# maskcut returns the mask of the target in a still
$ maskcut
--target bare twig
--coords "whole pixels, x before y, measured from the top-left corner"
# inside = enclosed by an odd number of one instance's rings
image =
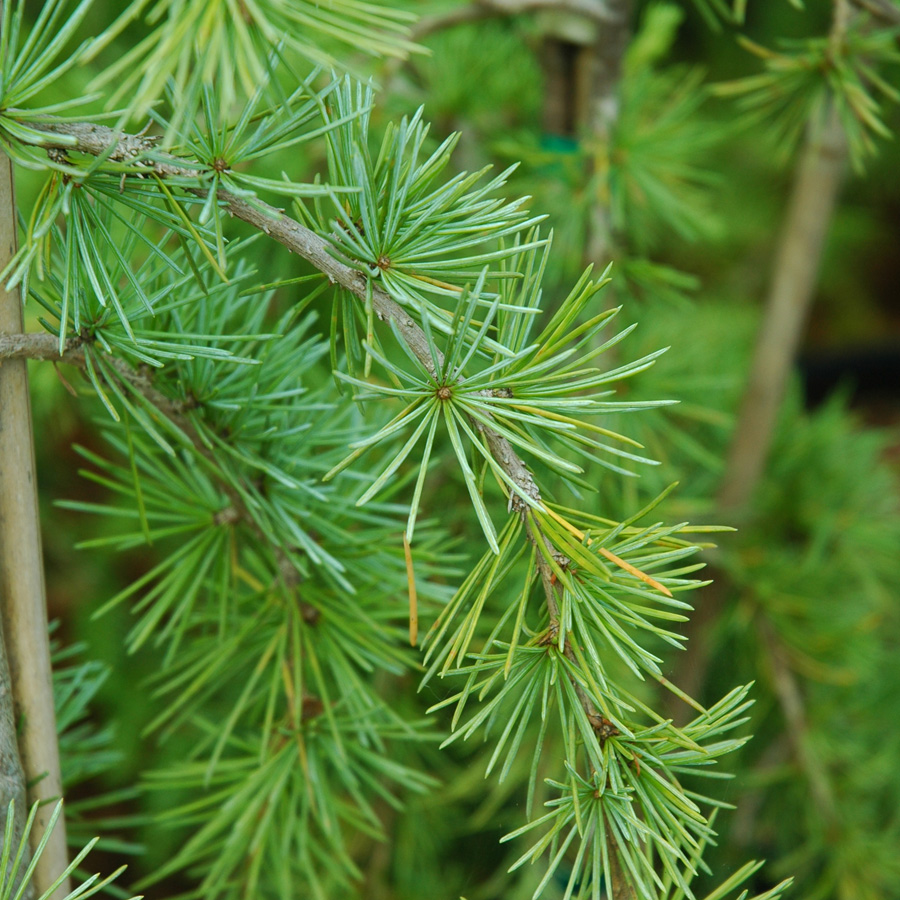
[[[580,15],[599,22],[607,21],[609,15],[606,3],[601,0],[474,0],[476,1],[444,12],[422,17],[411,29],[411,39],[417,41],[433,33],[460,25],[491,18],[511,16],[533,12],[557,10]]]
[[[43,360],[68,363],[84,369],[85,363],[82,342],[77,339],[70,339],[67,343],[64,352],[60,356],[58,339],[49,333],[20,333],[8,334],[0,333],[0,365],[2,360],[23,359]]]
[[[610,893],[614,900],[638,900],[634,886],[623,871],[618,850],[618,843],[614,837],[609,837],[611,879]]]
[[[58,798],[62,793],[51,669],[30,403],[25,360],[11,360],[0,365],[0,609],[16,719],[20,723],[18,746],[29,790],[28,802]],[[0,270],[16,251],[16,212],[11,160],[0,152]],[[64,819],[61,815],[34,872],[33,883],[38,895],[47,890],[68,864]],[[0,284],[0,334],[14,334],[23,332],[22,306],[18,291],[8,292]],[[42,838],[53,808],[49,803],[39,810],[31,833],[32,850]],[[60,898],[69,892],[68,879],[53,895]]]
[[[808,727],[802,691],[790,665],[787,650],[767,618],[762,618],[758,624],[758,630],[766,649],[775,691],[786,723],[787,738],[793,753],[808,782],[814,805],[825,822],[832,830],[839,826],[834,795],[827,770],[810,747],[808,737]]]
[[[850,0],[855,6],[868,12],[876,18],[886,23],[893,25],[900,25],[900,9],[889,0]]]
[[[773,436],[777,415],[815,289],[820,259],[847,156],[846,138],[833,104],[829,104],[821,119],[810,124],[796,172],[794,186],[779,239],[770,288],[748,380],[717,501],[722,521],[730,521],[744,514],[763,473]],[[697,613],[685,624],[686,652],[677,658],[674,679],[693,695],[699,694],[709,672],[711,631],[722,612],[727,594],[724,572],[720,572]],[[829,39],[833,47],[846,34],[848,0],[836,0]],[[707,554],[707,562],[716,565],[716,551]],[[670,714],[677,720],[681,710],[672,709]]]

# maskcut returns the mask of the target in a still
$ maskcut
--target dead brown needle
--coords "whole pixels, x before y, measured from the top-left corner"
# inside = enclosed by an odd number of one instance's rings
[[[665,586],[605,548],[598,546],[597,550],[600,554],[620,568],[636,577],[645,583],[656,589],[669,598],[673,596],[671,592]],[[585,534],[547,506],[542,506],[544,511],[571,534],[583,542],[586,538]],[[586,542],[589,547],[593,545],[593,540],[587,537]]]

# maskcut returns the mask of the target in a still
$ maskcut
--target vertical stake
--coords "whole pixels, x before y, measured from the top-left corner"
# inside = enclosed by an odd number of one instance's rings
[[[31,416],[26,359],[15,359],[0,363],[0,614],[12,688],[12,696],[18,731],[18,745],[27,784],[29,804],[62,796],[52,680]],[[0,271],[17,250],[16,210],[11,159],[0,152]],[[33,875],[33,883],[38,896],[48,889],[67,865],[65,820],[61,815]],[[23,309],[18,289],[8,293],[0,284],[0,333],[14,334],[24,332]],[[33,851],[43,834],[54,807],[48,803],[39,810],[31,834]],[[53,894],[59,899],[69,892],[68,879]]]

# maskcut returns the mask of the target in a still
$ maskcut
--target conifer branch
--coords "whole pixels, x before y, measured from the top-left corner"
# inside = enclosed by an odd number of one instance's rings
[[[368,280],[364,274],[334,258],[323,238],[277,208],[256,198],[252,204],[221,188],[217,196],[230,215],[250,224],[310,263],[333,283],[339,285],[364,302],[367,298]],[[43,148],[54,151],[72,151],[124,161],[134,161],[133,176],[154,175],[162,179],[197,177],[208,167],[156,152],[152,161],[140,157],[154,145],[153,138],[120,133],[108,127],[84,123],[46,123],[40,124],[40,129],[49,135]],[[376,284],[371,286],[372,303],[379,320],[392,322],[415,356],[432,375],[436,372],[426,333],[383,288]],[[471,426],[484,435],[491,453],[506,474],[537,505],[541,505],[541,495],[531,473],[508,439],[473,419]],[[0,356],[24,354],[25,348],[19,350],[11,343],[4,349],[0,343]],[[47,342],[31,344],[32,349],[46,359]],[[511,495],[510,507],[522,511],[525,503],[517,496]],[[77,342],[72,347],[69,361],[79,364]],[[206,197],[205,189],[188,187],[191,194]],[[160,395],[160,403],[171,403]],[[123,377],[134,378],[123,371]],[[160,405],[146,393],[155,405]]]
[[[136,390],[187,437],[198,453],[215,466],[216,457],[202,437],[186,412],[186,403],[171,398],[154,386],[150,377],[145,371],[133,368],[121,359],[113,358],[110,363],[118,378]],[[88,370],[85,349],[86,341],[81,338],[69,338],[61,355],[56,336],[44,332],[6,335],[0,334],[0,361],[7,359],[32,359],[72,365],[82,371]],[[259,537],[268,543],[252,516],[241,494],[224,478],[219,478],[220,486],[228,499],[230,505],[217,514],[217,524],[243,522]],[[283,548],[275,548],[274,552],[280,576],[289,589],[296,587],[301,576]]]
[[[744,744],[750,687],[737,688],[708,710],[691,699],[690,672],[663,678],[669,654],[699,622],[681,593],[700,586],[697,542],[686,524],[649,522],[668,490],[641,509],[595,473],[595,464],[626,476],[673,447],[688,466],[711,461],[716,452],[681,426],[653,428],[643,443],[609,428],[608,416],[661,406],[672,381],[613,390],[658,356],[610,366],[626,330],[596,343],[614,309],[590,316],[606,277],[585,272],[558,306],[550,242],[521,200],[497,196],[510,174],[452,173],[452,135],[436,149],[422,110],[382,126],[371,90],[353,79],[286,73],[269,53],[283,37],[291,57],[325,58],[304,24],[258,29],[289,7],[349,46],[377,55],[412,50],[405,37],[496,17],[536,15],[571,96],[556,108],[589,164],[590,187],[572,218],[592,264],[613,255],[621,241],[607,189],[612,162],[634,241],[649,249],[661,232],[702,233],[693,123],[700,82],[668,66],[678,11],[658,9],[635,34],[633,71],[623,69],[635,0],[458,0],[455,8],[405,29],[389,8],[336,0],[321,19],[315,0],[266,0],[222,18],[204,0],[160,1],[155,32],[94,76],[94,86],[115,85],[107,110],[127,101],[115,128],[74,120],[88,96],[42,99],[43,88],[97,56],[147,2],[63,58],[63,49],[83,37],[88,0],[48,0],[34,22],[25,0],[7,2],[0,41],[0,147],[22,166],[51,169],[29,219],[26,245],[5,270],[52,317],[43,334],[0,334],[0,377],[32,358],[75,365],[116,422],[100,428],[115,457],[80,448],[104,497],[80,496],[62,504],[116,523],[84,545],[121,551],[154,543],[159,562],[105,604],[128,602],[140,619],[127,638],[131,651],[152,642],[165,651],[153,688],[165,705],[148,727],[197,735],[190,756],[158,769],[156,788],[186,799],[164,817],[186,837],[153,880],[184,872],[200,896],[265,892],[278,883],[327,896],[367,892],[365,844],[381,827],[388,839],[368,870],[381,889],[382,865],[429,874],[440,846],[390,819],[406,792],[434,790],[411,761],[428,735],[386,686],[412,659],[400,642],[408,586],[412,645],[417,573],[425,605],[443,607],[425,641],[423,689],[434,676],[462,686],[427,712],[457,706],[444,746],[482,733],[494,745],[484,774],[508,785],[481,807],[486,816],[527,781],[526,823],[501,840],[535,839],[513,867],[548,860],[538,890],[623,900],[694,896],[698,872],[713,873],[717,798],[681,781]],[[853,767],[874,737],[854,727],[823,757],[814,738],[839,733],[861,685],[889,686],[870,624],[886,622],[881,591],[892,557],[882,483],[860,479],[871,453],[816,470],[809,447],[826,445],[801,416],[778,471],[802,471],[796,494],[774,509],[769,554],[744,560],[750,593],[797,578],[790,601],[756,609],[740,641],[755,640],[763,685],[789,733],[794,764],[775,777],[804,781],[818,825],[798,837],[818,885],[879,883],[890,870],[894,826],[870,837],[862,827],[885,790],[878,766]],[[743,78],[733,90],[761,129],[793,150],[834,96],[855,162],[889,131],[877,95],[894,96],[877,69],[895,59],[898,0],[829,0],[836,12],[832,35],[765,58],[766,79]],[[532,65],[510,33],[495,48],[511,58],[506,79],[485,79],[470,25],[420,74],[462,118],[484,107],[532,111]],[[479,520],[487,547],[449,599],[460,572],[446,545],[447,461],[465,514]],[[312,182],[299,155],[281,179],[265,177],[288,150],[324,136],[328,173]],[[655,295],[688,278],[658,265],[649,253],[627,274]],[[683,725],[647,696],[653,678],[699,714]],[[806,685],[833,662],[835,682],[848,686],[836,712]],[[600,489],[605,514],[554,497],[560,483]],[[577,162],[541,142],[531,157],[577,179]],[[82,763],[59,710],[67,791]],[[135,132],[157,102],[166,108],[165,138]],[[799,793],[784,791],[765,812],[790,823]],[[725,898],[763,865],[753,861],[709,895]],[[710,139],[726,130],[726,113],[695,119]],[[857,839],[866,838],[866,865],[832,848]],[[719,342],[705,340],[713,308],[701,312],[698,348],[713,354]],[[708,16],[732,12],[728,0],[692,0]],[[857,593],[851,605],[825,579],[843,574]],[[617,121],[621,76],[629,75],[627,120]],[[726,379],[690,387],[703,405]],[[720,436],[717,413],[687,412]],[[397,528],[414,478],[401,556]],[[831,597],[836,614],[814,616],[821,596]],[[330,340],[314,322],[330,304]],[[683,655],[704,680],[708,658]],[[273,252],[281,271],[258,277]],[[304,259],[295,265],[266,236]],[[698,611],[722,612],[714,594]],[[774,900],[786,881],[756,899]]]
[[[46,123],[39,126],[48,136],[43,148],[58,152],[72,151],[124,161],[134,161],[134,176],[154,175],[162,179],[197,177],[206,167],[156,152],[152,161],[140,158],[155,144],[152,138],[121,133],[107,127],[88,123]],[[310,263],[327,277],[365,302],[367,297],[367,279],[364,274],[337,260],[330,254],[326,240],[280,210],[257,199],[252,204],[220,188],[218,195],[228,213],[258,229]],[[417,359],[434,375],[435,367],[425,332],[383,288],[373,284],[371,291],[374,310],[380,321],[392,321]],[[491,453],[506,474],[536,504],[540,505],[541,495],[531,473],[508,439],[473,419],[471,426],[483,435]],[[63,361],[84,367],[84,354],[77,339],[71,340],[61,358],[55,351],[52,335],[0,338],[0,358],[22,356]],[[172,402],[149,385],[141,385],[138,373],[121,363],[116,370],[167,416],[179,416]],[[514,493],[510,498],[510,507],[521,512],[526,504]],[[556,605],[550,589],[546,598],[552,613]],[[202,188],[188,188],[195,195],[206,196]],[[532,541],[546,538],[531,534]],[[196,445],[203,447],[197,435]]]
[[[379,284],[371,284],[370,277],[332,257],[326,240],[280,210],[255,198],[253,204],[220,187],[216,194],[224,210],[253,226],[309,262],[326,277],[372,307],[376,316],[383,321],[390,321],[418,361],[434,376],[444,361],[420,326]],[[186,161],[154,150],[151,158],[145,155],[152,147],[152,138],[122,134],[102,126],[45,122],[41,128],[48,136],[43,148],[58,153],[77,152],[114,158],[129,165],[122,178],[147,177],[176,179],[182,189],[202,198],[208,195],[207,189],[195,184],[209,169],[206,165]],[[468,416],[473,432],[482,436],[491,455],[517,490],[509,489],[509,509],[524,518],[530,507],[546,510],[533,475],[508,439],[490,426],[490,415],[485,422]],[[536,558],[550,620],[548,643],[559,640],[561,585],[556,578],[550,560],[563,569],[569,564],[532,516],[527,518],[526,533],[529,541],[540,548]],[[163,395],[145,377],[120,360],[113,370],[133,386],[162,413],[177,423],[203,456],[210,458],[212,454],[176,403]],[[576,697],[589,724],[600,742],[619,731],[600,713],[588,693],[570,676]],[[0,343],[0,356],[33,354],[40,358],[54,358],[50,350],[54,336],[33,336],[41,341]],[[611,838],[608,852],[619,884],[613,886],[613,900],[631,900],[635,893],[618,862],[618,850]],[[61,359],[79,365],[85,362],[84,350],[76,340],[65,347]],[[559,645],[573,669],[579,668],[577,656],[565,634]],[[228,495],[235,512],[253,523],[239,495],[234,490]],[[607,558],[624,567],[624,562],[607,552]]]
[[[0,335],[0,359],[28,359],[58,362],[72,365],[83,371],[87,368],[83,338],[70,338],[60,356],[56,337],[42,332],[14,335]],[[184,404],[165,395],[154,386],[147,374],[131,367],[122,360],[114,359],[112,364],[118,376],[137,390],[163,415],[185,433],[199,453],[212,462],[216,459],[184,412]],[[541,495],[530,471],[506,439],[478,423],[472,423],[481,427],[491,451],[507,473],[536,501],[540,503]],[[562,590],[549,564],[542,554],[537,554],[537,563],[551,620],[550,630],[557,628],[559,613],[558,593]],[[223,511],[229,521],[242,520],[252,528],[256,527],[241,496],[223,480],[222,486],[230,502],[229,511]],[[533,544],[540,540],[563,567],[569,562],[558,554],[550,540],[540,531],[527,528],[528,538]],[[595,705],[578,684],[575,688],[587,717],[592,723],[600,718]],[[286,556],[280,551],[279,569],[289,584],[296,584],[298,575]],[[513,494],[510,504],[521,512],[525,505]],[[573,664],[578,664],[567,642],[564,651]]]
[[[339,285],[366,303],[368,280],[364,274],[332,257],[324,239],[279,209],[256,198],[252,204],[220,188],[217,195],[228,213],[258,229],[310,263],[333,283]],[[111,158],[123,161],[135,160],[134,176],[155,175],[161,179],[197,177],[208,168],[157,152],[153,161],[137,158],[153,146],[152,138],[124,134],[107,127],[83,123],[46,123],[39,127],[49,135],[43,148],[55,151],[73,151],[97,156],[106,154]],[[417,358],[432,375],[436,371],[425,332],[384,289],[375,283],[371,291],[374,310],[380,320],[394,322],[401,336]],[[473,420],[473,426],[484,435],[492,454],[501,467],[527,496],[539,504],[540,493],[529,470],[506,438]],[[205,197],[207,192],[201,188],[186,188],[193,194]],[[513,507],[522,502],[515,497],[510,501]]]
[[[277,208],[255,199],[253,205],[221,188],[217,195],[229,213],[255,227],[310,263],[327,277],[365,302],[367,297],[367,279],[364,274],[337,260],[330,254],[325,240]],[[155,152],[153,161],[140,158],[154,143],[153,138],[120,133],[108,127],[84,123],[48,123],[39,127],[49,135],[44,149],[56,151],[75,151],[92,155],[104,155],[120,161],[135,161],[135,176],[152,174],[162,178],[197,177],[205,168],[200,165]],[[392,322],[417,359],[434,375],[435,369],[427,338],[423,330],[383,288],[375,284],[371,290],[373,307],[379,320]],[[524,494],[541,508],[541,494],[532,474],[508,439],[482,423],[471,418],[472,429],[482,434],[491,454],[503,470]],[[0,358],[22,356],[68,362],[83,368],[86,360],[78,339],[70,340],[61,358],[56,351],[55,339],[50,335],[31,335],[14,338],[0,337]],[[144,376],[117,360],[116,371],[185,432],[202,454],[210,459],[212,455],[178,405],[154,388]],[[549,564],[539,552],[537,558],[552,628],[558,625],[558,590]],[[587,719],[594,724],[600,717],[595,705],[579,686],[574,685]],[[541,540],[551,555],[560,556],[549,539],[535,526],[535,531],[528,529],[528,538],[533,544]],[[228,499],[243,518],[252,521],[240,496],[233,490]],[[527,504],[517,495],[510,492],[510,509],[523,514]],[[198,196],[206,196],[204,189],[187,187]],[[575,663],[571,648],[566,647],[567,656]],[[282,571],[294,569],[280,564]]]

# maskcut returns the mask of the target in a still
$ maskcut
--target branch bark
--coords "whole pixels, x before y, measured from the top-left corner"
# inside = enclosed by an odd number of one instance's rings
[[[10,360],[0,365],[0,607],[16,719],[20,724],[18,744],[29,792],[29,802],[50,800],[62,794],[50,656],[30,402],[25,360]],[[0,153],[0,270],[5,266],[16,250],[16,213],[11,160]],[[33,880],[38,895],[46,891],[67,865],[65,822],[62,814],[38,863]],[[7,292],[0,284],[0,333],[15,334],[23,332],[22,304],[17,291]],[[48,803],[39,810],[31,834],[32,850],[43,836],[53,808]],[[67,880],[53,896],[62,897],[70,890]]]
[[[476,1],[445,12],[423,17],[412,27],[410,36],[412,40],[418,41],[432,33],[460,25],[492,18],[512,16],[533,12],[552,11],[560,11],[581,15],[599,22],[605,21],[609,16],[607,4],[601,0],[474,0]]]
[[[890,25],[900,25],[900,10],[889,0],[851,0],[854,6],[866,11],[879,20]]]
[[[771,445],[778,413],[813,298],[822,252],[849,151],[834,103],[829,103],[819,118],[810,122],[797,166],[793,188],[779,237],[770,285],[750,372],[717,499],[718,521],[736,521],[745,514],[762,475]],[[728,593],[726,573],[718,569],[716,551],[706,557],[717,573],[714,584],[704,592],[705,601],[684,628],[688,650],[678,657],[673,678],[692,695],[698,696],[706,679],[711,651],[711,631],[720,615]],[[847,26],[850,0],[836,0],[829,38],[834,52],[838,52]],[[677,720],[680,711],[672,709],[670,713]]]

